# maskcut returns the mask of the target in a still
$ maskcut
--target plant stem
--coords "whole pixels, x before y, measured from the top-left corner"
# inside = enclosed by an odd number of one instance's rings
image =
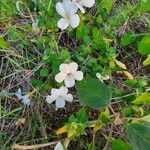
[[[43,144],[31,145],[22,145],[16,144],[12,146],[12,148],[13,150],[17,149],[21,150],[25,150],[29,149],[27,150],[32,149],[37,149],[49,146],[54,145],[58,143],[58,141],[56,141],[52,142]]]
[[[113,126],[113,122],[111,125],[109,136],[105,145],[103,149],[104,150],[108,150],[110,141],[112,136]]]

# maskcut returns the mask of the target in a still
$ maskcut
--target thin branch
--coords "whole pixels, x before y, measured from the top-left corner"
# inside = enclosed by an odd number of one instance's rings
[[[31,145],[22,145],[16,144],[12,146],[12,149],[15,150],[15,149],[18,150],[25,150],[36,149],[45,147],[53,145],[55,145],[60,141],[56,141],[52,142],[43,144]]]

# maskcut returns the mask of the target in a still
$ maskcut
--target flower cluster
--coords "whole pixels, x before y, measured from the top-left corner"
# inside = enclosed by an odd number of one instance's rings
[[[59,89],[53,88],[51,91],[51,95],[49,95],[46,97],[46,101],[50,104],[55,101],[56,109],[60,108],[64,108],[65,104],[65,101],[72,102],[73,98],[74,97],[70,94],[68,94],[68,88],[70,88],[74,86],[75,84],[75,80],[80,81],[83,79],[83,73],[82,71],[78,71],[78,64],[74,62],[73,62],[69,64],[64,63],[59,66],[59,69],[60,71],[55,77],[56,82],[60,83],[64,81],[65,87],[60,87]]]
[[[55,102],[56,109],[60,108],[64,108],[65,106],[65,102],[72,102],[73,100],[73,95],[69,93],[68,92],[68,88],[75,86],[76,81],[81,81],[83,78],[83,72],[78,70],[78,64],[74,62],[72,62],[68,64],[66,63],[62,63],[59,67],[59,73],[55,75],[55,81],[59,83],[65,82],[64,83],[65,86],[63,86],[59,88],[52,88],[51,91],[51,95],[48,95],[46,98],[47,103],[51,104],[51,103]],[[23,95],[21,89],[19,88],[17,92],[15,94],[20,101],[25,105],[30,105],[30,102],[29,95]],[[101,81],[109,80],[110,78],[110,76],[108,75],[101,75],[100,73],[96,73],[96,77]]]
[[[82,13],[85,13],[85,11],[84,7],[90,8],[91,7],[95,4],[95,0],[63,0],[63,2],[58,2],[56,5],[56,10],[58,14],[62,16],[62,17],[58,22],[57,24],[58,26],[61,30],[65,30],[69,25],[73,28],[75,28],[79,25],[80,21],[80,18],[78,14],[77,13],[77,12],[79,8]]]

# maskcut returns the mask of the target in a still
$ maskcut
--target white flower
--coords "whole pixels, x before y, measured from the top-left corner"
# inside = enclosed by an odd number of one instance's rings
[[[15,94],[19,100],[22,99],[22,93],[20,87],[17,92]]]
[[[73,87],[75,84],[75,80],[81,81],[83,78],[83,72],[81,71],[77,71],[78,67],[77,63],[73,62],[69,64],[65,64],[65,63],[60,65],[59,67],[60,73],[59,73],[55,76],[55,80],[59,83],[64,81],[66,87]]]
[[[74,97],[70,94],[66,94],[68,93],[68,89],[65,87],[60,87],[62,88],[58,89],[53,88],[51,91],[51,95],[50,95],[46,97],[46,101],[50,104],[55,101],[57,102],[55,102],[56,108],[56,109],[60,108],[64,108],[65,104],[65,101],[72,102],[73,98]]]
[[[72,0],[73,3],[79,8],[82,13],[85,13],[85,9],[82,7],[88,7],[88,8],[92,7],[95,3],[95,0]]]
[[[101,81],[103,82],[105,80],[109,80],[110,78],[110,76],[108,75],[103,76],[99,73],[96,73],[96,77]]]
[[[24,105],[30,105],[30,100],[28,95],[26,95],[22,96],[22,93],[20,87],[17,92],[15,94],[19,100],[21,100]]]
[[[30,105],[30,100],[28,95],[24,95],[22,98],[22,103],[26,105]]]
[[[55,147],[54,150],[65,150],[62,144],[60,143],[62,142],[58,142]]]
[[[63,0],[62,4],[61,2],[58,2],[56,5],[56,9],[57,13],[61,15],[63,18],[60,19],[57,24],[58,26],[61,30],[65,30],[69,25],[73,28],[75,28],[79,25],[80,19],[78,14],[76,14],[77,10],[78,10],[77,6],[73,4],[70,0]]]

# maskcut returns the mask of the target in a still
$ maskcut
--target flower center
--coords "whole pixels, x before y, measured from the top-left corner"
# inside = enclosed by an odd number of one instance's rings
[[[73,75],[70,73],[68,73],[67,76],[70,77]]]
[[[65,13],[65,17],[68,21],[70,19],[70,15],[67,13]]]
[[[73,0],[73,2],[75,2],[79,3],[81,1],[79,0]]]
[[[63,96],[59,95],[58,98],[59,99],[63,99]]]

